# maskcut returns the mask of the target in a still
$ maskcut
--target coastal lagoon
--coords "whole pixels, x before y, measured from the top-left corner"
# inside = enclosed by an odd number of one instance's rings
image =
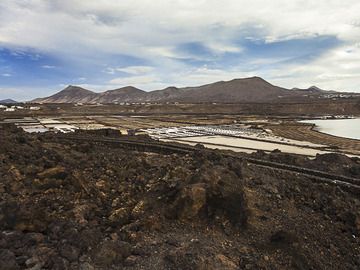
[[[315,129],[321,132],[336,136],[360,140],[360,118],[355,118],[353,119],[337,119],[315,120],[308,120],[302,121],[300,122],[315,124],[316,128]]]

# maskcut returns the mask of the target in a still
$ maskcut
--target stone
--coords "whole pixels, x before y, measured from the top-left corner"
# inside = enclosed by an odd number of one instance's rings
[[[64,258],[57,256],[53,256],[55,257],[51,258],[52,264],[51,269],[54,270],[65,270],[70,269],[69,262]]]
[[[34,233],[27,233],[25,236],[25,241],[27,244],[28,245],[35,245],[43,242],[45,238],[45,237],[42,233],[38,233],[32,232]]]
[[[80,250],[77,248],[71,245],[65,245],[61,247],[60,251],[60,255],[65,258],[71,262],[77,261],[79,257],[80,253]]]
[[[84,225],[88,223],[87,219],[84,217],[89,213],[89,209],[90,210],[88,205],[76,205],[74,209],[73,210],[76,221],[81,225]]]
[[[120,225],[120,226],[128,223],[129,221],[129,211],[125,208],[120,208],[111,212],[111,214],[108,219],[115,225]]]
[[[216,259],[221,263],[223,267],[220,269],[225,269],[229,270],[234,269],[238,269],[238,266],[231,260],[226,256],[222,254],[218,254],[217,256],[216,254]]]
[[[89,263],[87,262],[83,262],[85,263],[81,263],[79,269],[80,270],[95,270],[95,267]]]
[[[131,247],[129,243],[121,241],[104,241],[98,248],[95,253],[95,259],[96,265],[100,266],[101,267],[108,267],[114,264],[120,263],[124,261],[131,253]]]
[[[137,219],[135,218],[140,218],[145,212],[145,202],[142,200],[138,202],[133,209],[131,213],[132,218]]]
[[[38,177],[41,179],[48,178],[65,179],[67,176],[68,175],[64,167],[57,166],[59,167],[54,167],[46,170],[40,173],[38,173]]]
[[[5,249],[1,249],[0,252],[0,270],[15,270],[20,269],[19,266],[16,261],[16,257],[15,257],[14,253],[9,250]]]
[[[14,180],[18,181],[22,181],[23,179],[23,177],[19,170],[14,166],[11,166],[11,167],[8,172],[9,172],[9,173],[13,178]]]
[[[131,255],[125,259],[124,264],[126,266],[134,266],[136,263],[138,259],[138,257],[133,255]]]
[[[178,218],[184,220],[190,220],[199,215],[200,210],[202,210],[206,203],[206,190],[203,183],[198,184],[194,184],[186,187],[182,190],[180,194],[176,199],[170,210]]]
[[[58,188],[63,184],[62,180],[57,179],[53,178],[45,178],[41,179],[34,179],[32,182],[32,184],[35,188],[45,190],[49,189]]]

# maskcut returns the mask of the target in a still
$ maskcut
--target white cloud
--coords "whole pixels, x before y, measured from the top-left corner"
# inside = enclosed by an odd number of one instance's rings
[[[213,0],[203,1],[170,1],[164,0],[150,1],[146,0],[138,1],[136,5],[130,0],[117,1],[105,0],[95,2],[84,0],[72,1],[68,0],[56,1],[49,1],[29,0],[26,5],[22,1],[4,0],[0,3],[1,11],[1,24],[0,35],[7,43],[50,50],[68,50],[72,48],[75,53],[92,48],[105,52],[127,52],[141,55],[148,46],[161,47],[171,46],[186,41],[202,41],[214,48],[219,44],[231,48],[231,44],[226,44],[230,35],[237,35],[231,32],[247,25],[254,25],[266,27],[269,39],[276,40],[287,36],[319,34],[336,35],[348,40],[353,40],[359,37],[360,33],[354,36],[358,29],[355,22],[359,21],[360,4],[357,0],[347,1],[292,1],[278,0],[265,5],[263,1],[255,0],[250,3],[246,1],[232,0],[217,1]]]
[[[6,77],[10,77],[13,75],[8,73],[4,73],[2,74],[1,75],[1,76]]]
[[[104,64],[115,55],[122,54],[140,58],[150,63],[151,67],[140,64],[120,68],[113,64],[104,65],[104,77],[123,72],[130,74],[130,78],[113,78],[110,84],[138,84],[147,89],[165,84],[184,85],[196,85],[213,81],[229,79],[249,74],[244,66],[221,67],[207,70],[196,69],[175,59],[190,57],[175,50],[178,45],[189,42],[198,42],[204,44],[215,54],[238,53],[244,50],[235,40],[241,38],[256,39],[258,34],[269,43],[297,38],[306,38],[324,35],[336,37],[345,45],[341,48],[337,48],[306,64],[288,64],[265,71],[260,67],[273,59],[252,59],[253,63],[258,61],[259,69],[253,75],[263,76],[275,83],[289,87],[301,85],[320,84],[323,88],[336,89],[356,90],[360,88],[356,78],[359,74],[360,56],[359,46],[360,34],[360,1],[356,0],[320,0],[314,1],[304,0],[276,0],[266,3],[261,0],[246,1],[242,0],[176,0],[172,1],[164,0],[140,0],[135,2],[131,0],[114,1],[110,0],[93,1],[83,0],[55,0],[51,1],[35,0],[1,0],[0,5],[0,47],[16,48],[28,48],[54,55],[65,61]],[[251,27],[254,32],[241,32]],[[43,68],[54,68],[44,64]],[[204,60],[199,55],[196,60]],[[353,52],[345,53],[350,48]]]
[[[119,71],[134,75],[142,74],[144,73],[148,73],[154,70],[154,68],[149,66],[127,66],[129,67],[121,68],[116,68],[117,71]]]
[[[132,86],[137,87],[141,89],[148,90],[153,90],[161,88],[168,86],[167,85],[161,82],[160,78],[157,77],[153,75],[138,75],[140,76],[135,76],[119,78],[114,78],[107,83],[113,87],[111,88],[115,88],[127,86]]]
[[[40,67],[47,69],[52,69],[56,68],[56,66],[50,65],[43,65]]]

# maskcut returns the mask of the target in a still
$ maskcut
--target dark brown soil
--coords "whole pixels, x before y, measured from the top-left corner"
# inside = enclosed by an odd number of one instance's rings
[[[359,198],[336,187],[312,182],[304,177],[243,163],[236,159],[225,157],[220,153],[201,150],[194,154],[184,155],[175,154],[167,155],[130,151],[92,143],[88,141],[73,143],[60,142],[54,134],[52,139],[26,134],[16,128],[0,126],[0,269],[216,269],[360,269],[360,202]],[[330,157],[324,156],[307,162],[309,166],[318,166],[330,160],[332,166],[341,168],[349,160],[339,159],[334,163]]]

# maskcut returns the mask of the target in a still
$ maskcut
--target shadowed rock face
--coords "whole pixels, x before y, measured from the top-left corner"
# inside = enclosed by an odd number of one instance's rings
[[[196,153],[184,155],[170,153],[166,155],[146,152],[131,151],[88,141],[81,142],[61,141],[56,134],[35,135],[25,134],[20,129],[0,126],[0,269],[227,269],[333,269],[359,269],[358,255],[360,224],[360,204],[358,196],[329,185],[314,183],[300,175],[259,167],[244,163],[240,160],[223,156],[221,152],[199,149]],[[326,162],[340,169],[351,160],[341,158],[335,163],[336,156],[324,156],[308,162],[315,166]],[[291,159],[295,163],[305,163],[304,160]],[[132,140],[140,140],[136,135]]]
[[[127,102],[183,102],[187,103],[202,102],[208,103],[211,102],[228,103],[251,102],[267,102],[293,100],[303,100],[305,96],[317,96],[324,92],[324,91],[314,87],[305,90],[297,89],[291,90],[275,86],[259,77],[251,77],[253,78],[237,79],[229,81],[223,81],[196,87],[190,87],[182,88],[170,87],[160,90],[148,92],[129,86],[100,93],[95,93],[79,87],[74,86],[70,86],[50,97],[36,99],[34,102],[53,103],[104,103]]]

